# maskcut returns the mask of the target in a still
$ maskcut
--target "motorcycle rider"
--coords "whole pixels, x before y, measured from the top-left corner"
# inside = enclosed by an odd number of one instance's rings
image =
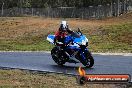
[[[64,41],[65,37],[69,34],[73,33],[74,32],[70,30],[68,25],[66,21],[61,21],[60,26],[57,32],[55,33],[54,44],[59,45],[57,42],[58,40],[58,42],[62,42],[63,44],[60,46],[64,47],[66,45]]]

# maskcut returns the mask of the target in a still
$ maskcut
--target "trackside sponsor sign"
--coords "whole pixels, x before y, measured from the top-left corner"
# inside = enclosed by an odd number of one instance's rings
[[[81,84],[85,84],[86,82],[89,83],[127,83],[131,82],[131,78],[129,74],[86,74],[85,70],[80,67],[79,66],[78,73],[79,71],[79,76],[77,78],[78,83]]]

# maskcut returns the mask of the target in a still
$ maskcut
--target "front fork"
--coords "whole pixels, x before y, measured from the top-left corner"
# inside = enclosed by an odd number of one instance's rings
[[[86,57],[85,53],[89,51],[88,50],[86,47],[84,50],[80,49],[80,55],[84,61],[86,58]]]

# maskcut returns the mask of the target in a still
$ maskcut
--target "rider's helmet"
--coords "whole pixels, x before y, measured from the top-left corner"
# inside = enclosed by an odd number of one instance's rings
[[[61,21],[59,31],[64,32],[66,32],[68,28],[68,25],[66,21]]]

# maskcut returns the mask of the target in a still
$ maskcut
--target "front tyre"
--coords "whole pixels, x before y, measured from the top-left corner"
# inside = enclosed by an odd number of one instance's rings
[[[82,64],[85,66],[89,68],[90,68],[94,65],[94,61],[93,57],[89,51],[86,53],[86,59],[84,63]]]
[[[90,52],[88,51],[86,52],[84,52],[85,59],[83,59],[80,55],[79,53],[79,56],[78,56],[81,63],[85,66],[89,68],[91,68],[94,64],[94,60]]]
[[[55,62],[56,63],[61,66],[62,66],[66,63],[65,60],[65,59],[61,51],[62,50],[60,50],[56,47],[55,47],[51,50],[51,54],[52,58]]]

